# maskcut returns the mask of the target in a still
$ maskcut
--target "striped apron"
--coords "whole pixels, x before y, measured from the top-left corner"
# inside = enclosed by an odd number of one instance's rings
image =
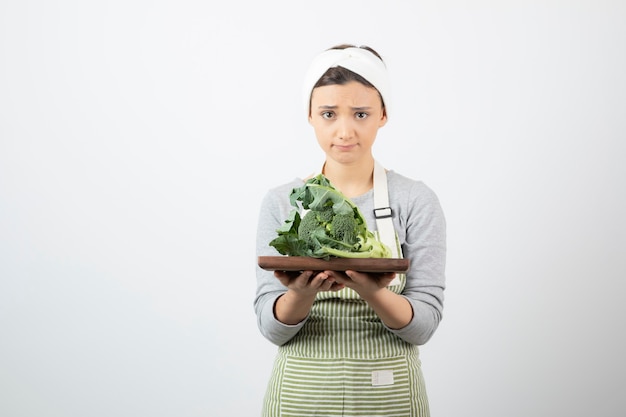
[[[429,417],[429,407],[420,364],[418,346],[409,344],[387,330],[372,309],[351,289],[345,288],[340,291],[318,293],[307,322],[294,338],[279,348],[265,396],[262,417],[352,416],[357,417]],[[392,292],[401,293],[407,278],[401,274],[398,284],[388,287]]]

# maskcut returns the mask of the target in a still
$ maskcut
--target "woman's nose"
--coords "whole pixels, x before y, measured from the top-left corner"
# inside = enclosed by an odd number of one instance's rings
[[[354,131],[353,121],[349,119],[345,118],[338,119],[337,136],[341,139],[346,140],[350,139],[353,135]]]

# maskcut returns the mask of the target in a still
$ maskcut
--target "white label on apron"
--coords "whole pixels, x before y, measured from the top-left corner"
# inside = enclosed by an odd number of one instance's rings
[[[380,370],[378,371],[372,371],[372,386],[376,386],[393,385],[394,381],[393,370]]]

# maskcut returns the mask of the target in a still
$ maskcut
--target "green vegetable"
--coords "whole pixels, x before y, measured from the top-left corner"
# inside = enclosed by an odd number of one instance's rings
[[[391,252],[387,246],[378,240],[375,234],[368,230],[366,222],[358,207],[338,190],[334,188],[327,178],[320,174],[305,182],[302,187],[294,188],[289,196],[291,205],[295,207],[289,214],[283,225],[277,231],[278,236],[270,242],[270,246],[274,247],[280,254],[292,256],[305,256],[328,259],[332,257],[351,258],[391,258]],[[298,203],[306,210],[305,216],[300,215]]]

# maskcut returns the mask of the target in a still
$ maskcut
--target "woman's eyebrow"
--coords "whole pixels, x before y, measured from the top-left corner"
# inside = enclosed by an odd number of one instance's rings
[[[333,110],[338,108],[338,106],[336,105],[321,105],[317,108],[320,109]],[[352,110],[359,111],[369,110],[373,107],[369,106],[359,106],[357,107],[351,107]]]

